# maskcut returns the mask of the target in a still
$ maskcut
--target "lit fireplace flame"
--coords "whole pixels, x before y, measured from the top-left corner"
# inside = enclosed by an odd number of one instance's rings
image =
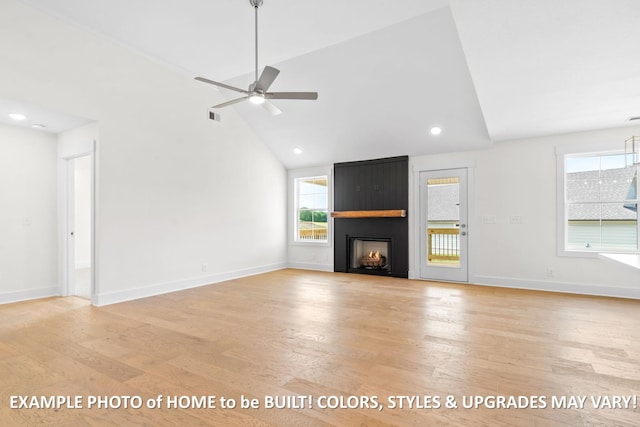
[[[380,260],[380,252],[378,251],[374,251],[376,252],[370,251],[368,257],[375,260]]]

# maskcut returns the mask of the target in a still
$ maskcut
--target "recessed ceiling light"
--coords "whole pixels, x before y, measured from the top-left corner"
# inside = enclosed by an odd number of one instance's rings
[[[10,112],[9,117],[15,120],[25,120],[27,117],[25,115],[17,113],[11,113]]]
[[[442,130],[440,127],[433,127],[430,129],[430,133],[433,135],[437,135],[441,134]]]
[[[46,128],[46,126],[42,124],[32,124],[32,126],[31,127],[35,129],[42,129]]]
[[[299,147],[294,147],[293,150],[294,153],[298,155],[302,154],[303,150]]]

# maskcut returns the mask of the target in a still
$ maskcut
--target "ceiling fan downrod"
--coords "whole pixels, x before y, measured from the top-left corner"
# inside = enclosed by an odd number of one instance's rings
[[[261,74],[258,74],[258,8],[262,6],[264,0],[249,0],[250,5],[254,7],[255,15],[255,81],[249,85],[247,90],[212,80],[202,77],[196,77],[194,79],[229,90],[242,93],[242,97],[238,98],[215,105],[210,108],[220,108],[232,105],[247,100],[256,104],[260,104],[273,115],[277,115],[283,113],[278,108],[269,101],[274,99],[283,100],[315,100],[319,97],[317,92],[270,92],[268,91],[274,81],[280,72],[278,69],[270,66],[265,66]]]
[[[255,82],[257,82],[259,78],[258,73],[258,8],[263,5],[263,0],[249,0],[250,4],[254,7],[255,17]]]

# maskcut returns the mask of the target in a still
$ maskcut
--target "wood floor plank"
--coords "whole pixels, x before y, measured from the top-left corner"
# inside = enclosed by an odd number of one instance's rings
[[[96,309],[80,298],[52,298],[0,305],[0,425],[189,426],[511,426],[638,426],[640,417],[640,301],[419,281],[373,276],[287,269]],[[139,396],[146,401],[161,396],[199,399],[211,395],[237,400],[237,408],[165,407],[151,408],[10,409],[11,396]],[[492,408],[492,398],[544,396],[548,404],[546,408]],[[630,407],[595,408],[589,398],[619,396],[634,398]],[[376,397],[383,409],[321,403]],[[441,398],[439,408],[426,408],[405,400],[402,408],[390,406],[400,397],[420,403],[425,395]],[[551,407],[552,398],[585,396],[583,407]],[[289,403],[311,396],[312,403],[280,409],[266,407],[268,399],[280,398]],[[257,400],[258,408],[241,408],[241,398]],[[462,407],[477,397],[484,401],[476,407]],[[445,406],[447,396],[456,398],[457,408]]]

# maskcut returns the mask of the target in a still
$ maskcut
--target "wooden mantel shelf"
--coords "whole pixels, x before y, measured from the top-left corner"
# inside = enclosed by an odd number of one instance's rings
[[[331,217],[336,218],[402,218],[406,217],[406,210],[358,210],[354,211],[339,211],[331,212]]]

